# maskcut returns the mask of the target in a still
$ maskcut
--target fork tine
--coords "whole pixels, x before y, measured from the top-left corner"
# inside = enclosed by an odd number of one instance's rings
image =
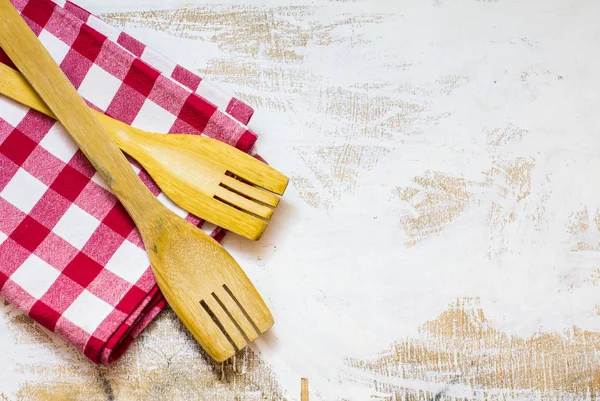
[[[229,285],[224,286],[225,291],[229,294],[234,301],[250,318],[253,324],[260,334],[266,331],[273,325],[273,317],[266,305],[262,302],[258,302],[246,303],[245,301],[249,299],[255,299],[260,296],[253,286],[248,286],[249,280],[246,284],[239,280],[238,282],[229,282]]]
[[[219,186],[216,191],[214,197],[236,206],[242,209],[252,213],[258,216],[266,219],[270,219],[274,211],[270,208],[257,203],[252,200],[246,198],[221,186]]]
[[[230,172],[257,186],[261,187],[279,195],[283,194],[288,184],[289,179],[282,173],[256,158],[217,140],[208,137],[202,136],[202,140],[208,143],[213,153],[206,156],[214,160],[229,160],[232,161],[223,166]],[[216,150],[220,155],[213,154]]]
[[[198,321],[201,322],[201,330],[205,332],[206,339],[211,341],[203,341],[202,346],[206,348],[207,352],[211,355],[218,355],[220,360],[219,362],[229,358],[234,355],[236,351],[234,347],[221,330],[206,310],[198,303],[196,310]],[[174,305],[168,299],[169,304]],[[176,313],[181,316],[177,309]],[[184,324],[188,325],[184,320]]]
[[[226,310],[225,311],[213,296],[208,296],[203,300],[217,319],[224,329],[227,334],[231,339],[234,344],[237,348],[239,350],[243,349],[247,344],[246,340],[244,339],[240,330],[234,323],[231,319]]]
[[[257,338],[259,334],[253,324],[246,316],[240,308],[235,300],[231,296],[224,288],[220,288],[215,290],[214,294],[224,305],[240,327],[245,335],[249,341],[253,341]]]
[[[225,175],[221,181],[223,185],[235,191],[251,198],[259,201],[272,207],[276,207],[281,199],[273,194],[257,188],[240,181],[232,177]]]

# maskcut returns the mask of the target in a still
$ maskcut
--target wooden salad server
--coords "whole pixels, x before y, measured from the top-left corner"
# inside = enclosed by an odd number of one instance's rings
[[[93,113],[120,148],[139,162],[153,178],[164,193],[177,205],[200,218],[250,239],[257,240],[261,237],[279,201],[278,195],[282,195],[288,185],[288,178],[277,170],[249,155],[229,145],[205,136],[181,134],[157,134],[135,128],[92,109]],[[57,118],[27,81],[19,72],[0,62],[0,93],[52,118]]]
[[[174,214],[154,197],[137,176],[123,154],[40,42],[8,0],[0,0],[0,45],[69,133],[109,187],[122,203],[134,221],[142,237],[157,282],[167,301],[191,333],[213,359],[220,361],[227,359],[273,325],[273,317],[260,295],[240,267],[225,249],[201,230]]]

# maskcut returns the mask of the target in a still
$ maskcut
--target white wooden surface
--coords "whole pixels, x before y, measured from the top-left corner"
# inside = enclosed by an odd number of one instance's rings
[[[598,189],[600,117],[599,90],[600,3],[592,0],[299,0],[293,3],[283,0],[194,0],[80,0],[80,4],[154,47],[158,51],[234,92],[257,108],[251,127],[260,135],[258,150],[271,164],[290,175],[292,183],[265,236],[256,244],[231,235],[225,242],[271,306],[277,326],[234,363],[221,366],[208,362],[169,311],[145,332],[122,361],[109,368],[95,368],[59,340],[38,328],[9,306],[3,307],[0,322],[0,399],[43,399],[47,394],[75,399],[298,400],[301,377],[309,377],[312,400],[536,399],[555,400],[595,399],[600,393],[600,292],[600,193]]]

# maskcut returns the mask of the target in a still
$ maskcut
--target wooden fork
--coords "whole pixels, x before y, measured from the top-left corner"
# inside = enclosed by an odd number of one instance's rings
[[[280,200],[277,195],[282,195],[288,185],[288,178],[278,171],[264,163],[231,146],[205,136],[178,134],[167,135],[147,132],[133,127],[98,112],[92,111],[120,148],[138,161],[153,178],[164,193],[175,203],[192,214],[226,229],[253,240],[259,240]],[[56,119],[53,113],[20,73],[0,62],[0,93],[39,112]]]
[[[250,281],[229,253],[201,230],[174,214],[154,197],[137,176],[122,153],[43,46],[8,0],[0,0],[0,45],[63,125],[131,216],[142,236],[159,287],[172,308],[197,340],[214,360],[222,362],[273,325],[271,313]]]

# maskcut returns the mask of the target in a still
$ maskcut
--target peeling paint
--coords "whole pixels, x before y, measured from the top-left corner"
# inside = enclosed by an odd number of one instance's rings
[[[536,398],[546,400],[574,400],[584,393],[594,397],[600,396],[600,333],[590,332],[574,326],[561,333],[546,332],[523,338],[504,333],[491,326],[477,298],[461,298],[436,318],[425,323],[420,327],[416,338],[407,338],[382,351],[378,358],[371,360],[347,359],[348,365],[357,371],[355,379],[359,381],[365,376],[365,383],[390,399],[428,400],[433,398],[450,400],[483,399],[487,400]],[[438,383],[445,389],[442,394],[423,391],[418,388],[418,382]],[[401,379],[406,385],[394,385],[395,378]],[[366,379],[372,373],[377,379]]]

